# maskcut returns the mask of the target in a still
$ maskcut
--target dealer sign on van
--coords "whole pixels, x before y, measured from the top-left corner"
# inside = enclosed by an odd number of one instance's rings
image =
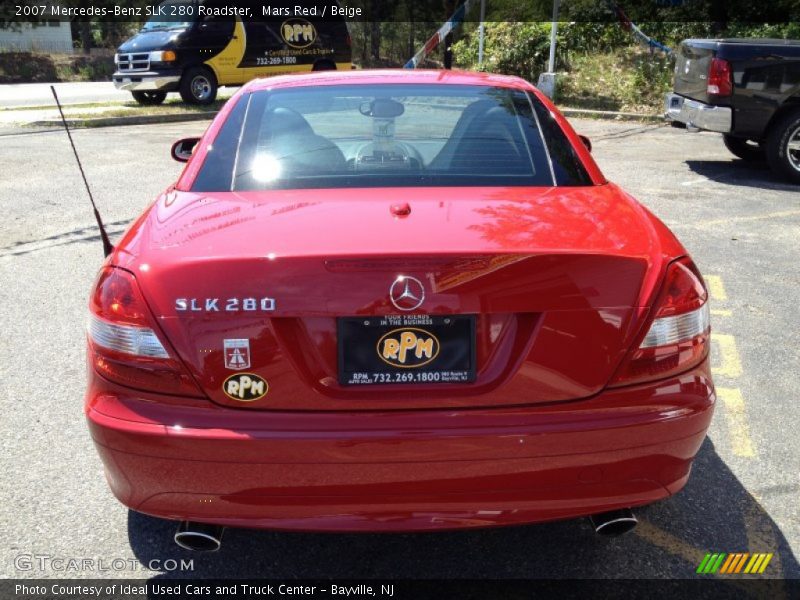
[[[282,37],[287,44],[295,48],[304,48],[312,44],[317,39],[317,33],[313,24],[306,20],[301,18],[293,18],[284,22],[281,27],[281,33]]]

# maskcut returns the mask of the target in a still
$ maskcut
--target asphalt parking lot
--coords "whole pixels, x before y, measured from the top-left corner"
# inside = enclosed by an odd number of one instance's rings
[[[575,128],[593,139],[595,156],[608,178],[622,184],[676,232],[707,277],[712,296],[713,360],[719,399],[716,416],[686,489],[673,498],[639,510],[640,526],[632,533],[614,540],[595,537],[586,519],[493,530],[405,535],[333,535],[228,530],[220,553],[194,556],[172,544],[173,524],[127,511],[111,496],[83,419],[84,339],[87,293],[103,257],[92,214],[64,132],[15,131],[0,138],[0,201],[4,210],[0,237],[0,384],[3,486],[0,491],[0,528],[3,532],[1,577],[156,577],[188,575],[193,577],[478,578],[594,578],[691,577],[707,552],[774,552],[764,578],[800,577],[800,483],[798,310],[800,287],[800,189],[776,180],[766,167],[751,167],[729,155],[717,134],[691,134],[665,126],[574,119]],[[80,130],[73,134],[100,208],[114,239],[181,170],[168,156],[172,141],[203,131],[205,122]],[[58,558],[103,559],[107,571],[61,571],[53,560]],[[168,559],[194,558],[194,570],[184,573],[158,568]],[[783,586],[775,581],[776,598]]]

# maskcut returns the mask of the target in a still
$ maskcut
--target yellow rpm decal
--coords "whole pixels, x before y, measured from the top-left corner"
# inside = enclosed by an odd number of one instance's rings
[[[266,380],[252,373],[238,373],[228,377],[224,382],[223,387],[224,393],[230,398],[237,401],[246,402],[250,402],[258,400],[266,396],[269,386]]]
[[[433,334],[423,329],[417,328],[402,328],[393,330],[383,335],[378,341],[377,350],[379,357],[386,363],[392,366],[404,368],[418,368],[428,364],[436,358],[440,350],[440,344],[438,338]]]
[[[306,20],[301,18],[292,18],[283,22],[281,26],[281,35],[284,41],[290,46],[298,49],[307,47],[317,40],[317,32],[313,24]]]

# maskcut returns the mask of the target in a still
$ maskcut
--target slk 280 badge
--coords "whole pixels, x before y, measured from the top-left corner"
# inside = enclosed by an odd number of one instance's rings
[[[231,399],[244,402],[250,402],[258,400],[266,396],[269,389],[267,381],[257,375],[250,373],[239,373],[230,376],[224,381],[223,388],[224,393]]]
[[[175,311],[181,312],[270,312],[275,310],[276,303],[275,299],[267,297],[259,298],[250,297],[246,298],[229,298],[225,299],[215,298],[176,298],[175,303]]]

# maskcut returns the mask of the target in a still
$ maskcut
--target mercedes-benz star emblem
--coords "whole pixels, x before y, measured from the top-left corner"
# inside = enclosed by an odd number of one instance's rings
[[[421,306],[425,298],[425,290],[421,281],[413,277],[400,275],[393,283],[390,288],[390,298],[393,305],[400,310],[407,311],[414,310]]]

